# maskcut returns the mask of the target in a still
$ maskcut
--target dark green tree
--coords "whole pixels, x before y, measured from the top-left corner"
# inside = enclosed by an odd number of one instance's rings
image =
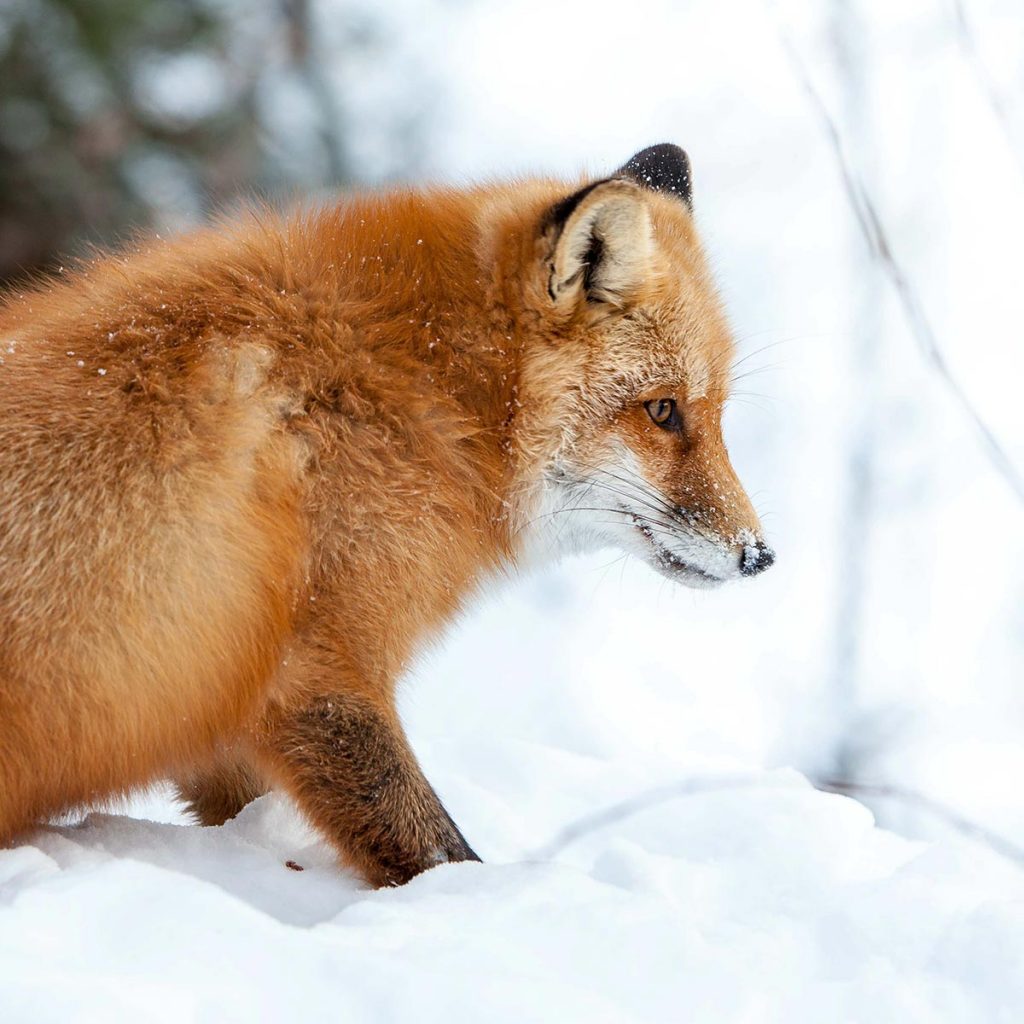
[[[268,194],[339,186],[351,178],[345,100],[328,74],[310,0],[253,3],[242,0],[0,0],[0,280],[47,267],[78,253],[89,243],[110,243],[135,226],[169,230],[186,226],[240,193]],[[365,7],[361,14],[348,12],[344,26],[332,19],[330,60],[385,45]]]

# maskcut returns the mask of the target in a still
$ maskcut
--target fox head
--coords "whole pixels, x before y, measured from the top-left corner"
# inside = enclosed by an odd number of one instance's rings
[[[775,561],[753,508],[732,467],[722,438],[721,417],[728,390],[733,343],[697,238],[691,212],[690,168],[685,152],[673,145],[658,145],[638,153],[612,177],[592,182],[552,202],[550,189],[537,196],[526,227],[520,217],[514,236],[515,289],[516,322],[523,341],[519,383],[519,445],[526,466],[523,509],[524,533],[575,550],[611,545],[635,554],[668,577],[691,586],[706,587],[763,571]]]

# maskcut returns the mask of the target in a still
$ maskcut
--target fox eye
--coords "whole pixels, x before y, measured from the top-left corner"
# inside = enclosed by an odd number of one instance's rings
[[[667,430],[682,431],[682,420],[678,410],[676,400],[668,398],[661,399],[655,399],[645,402],[645,407],[650,417],[655,424]]]

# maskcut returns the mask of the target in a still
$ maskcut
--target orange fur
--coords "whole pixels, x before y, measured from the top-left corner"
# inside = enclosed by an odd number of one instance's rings
[[[631,294],[610,300],[547,292],[554,239],[544,214],[570,190],[557,182],[533,181],[466,191],[407,191],[352,198],[326,210],[285,215],[262,211],[192,235],[97,259],[63,279],[9,293],[0,314],[0,838],[9,840],[46,816],[165,777],[178,778],[203,820],[224,820],[260,789],[259,778],[284,786],[345,857],[377,884],[401,881],[439,859],[473,856],[419,772],[394,713],[394,682],[484,579],[521,559],[554,464],[588,465],[627,444],[642,476],[736,559],[759,527],[724,455],[719,426],[731,345],[684,205],[623,182],[616,202],[641,204],[654,240]],[[677,395],[690,425],[682,441],[653,426],[640,401],[662,393]]]

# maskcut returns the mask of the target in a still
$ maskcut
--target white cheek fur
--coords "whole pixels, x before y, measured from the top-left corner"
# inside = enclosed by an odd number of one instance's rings
[[[576,468],[569,462],[555,466],[533,491],[520,533],[519,563],[532,566],[568,554],[616,547],[640,558],[665,575],[692,586],[707,587],[739,575],[740,559],[729,543],[697,532],[651,508],[658,500],[656,492],[646,484],[632,451],[622,445],[598,472]]]

